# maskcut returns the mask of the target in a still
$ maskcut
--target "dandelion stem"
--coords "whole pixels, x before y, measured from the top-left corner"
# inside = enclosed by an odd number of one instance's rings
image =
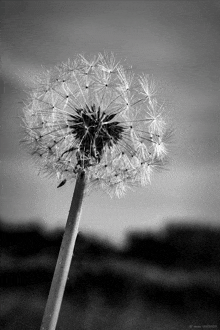
[[[71,205],[63,238],[52,282],[46,306],[40,330],[55,330],[58,318],[65,288],[70,266],[71,262],[76,239],[78,233],[78,229],[80,220],[83,196],[85,187],[85,175],[84,170],[78,173]]]

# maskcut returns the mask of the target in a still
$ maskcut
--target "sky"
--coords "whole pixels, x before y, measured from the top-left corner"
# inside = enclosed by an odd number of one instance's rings
[[[8,223],[38,223],[48,229],[64,227],[68,213],[75,184],[67,184],[57,190],[57,181],[38,175],[38,169],[31,158],[19,144],[22,132],[21,122],[19,118],[22,114],[22,101],[26,99],[25,88],[32,85],[36,74],[61,62],[73,59],[79,53],[90,55],[105,51],[113,52],[118,59],[126,60],[136,73],[148,73],[153,75],[162,93],[170,120],[175,129],[173,140],[169,148],[170,162],[168,170],[154,175],[151,184],[144,188],[136,188],[121,199],[111,198],[100,191],[92,193],[84,199],[80,231],[101,236],[119,243],[123,241],[126,233],[132,230],[159,230],[171,222],[202,223],[220,226],[220,80],[220,5],[218,1],[183,1],[179,0],[133,1],[93,1],[16,1],[2,1],[1,15],[2,25],[0,86],[1,94],[0,131],[0,218]]]

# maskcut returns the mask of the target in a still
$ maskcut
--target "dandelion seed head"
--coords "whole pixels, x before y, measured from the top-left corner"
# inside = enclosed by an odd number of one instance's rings
[[[44,74],[36,79],[36,83],[29,93],[29,98],[24,107],[23,114],[24,142],[30,152],[38,161],[42,173],[56,176],[61,187],[65,182],[76,178],[79,172],[85,171],[88,190],[95,187],[100,187],[112,196],[116,194],[119,198],[124,195],[127,189],[135,185],[145,185],[150,183],[150,178],[154,168],[163,166],[167,156],[167,144],[168,130],[163,116],[164,108],[157,103],[156,96],[155,82],[149,80],[149,76],[136,77],[132,71],[123,67],[115,58],[113,54],[103,53],[87,59],[82,55],[78,55],[74,61],[63,63],[50,70],[46,70]]]

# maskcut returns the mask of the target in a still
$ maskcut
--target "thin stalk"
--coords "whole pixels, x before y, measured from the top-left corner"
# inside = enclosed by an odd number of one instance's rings
[[[59,314],[64,292],[74,249],[75,243],[77,236],[81,213],[83,196],[85,187],[85,173],[81,171],[78,175],[76,182],[72,200],[68,217],[64,234],[62,241],[58,258],[49,294],[40,330],[55,330]]]

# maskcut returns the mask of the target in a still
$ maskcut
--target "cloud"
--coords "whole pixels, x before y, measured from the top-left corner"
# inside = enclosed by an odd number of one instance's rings
[[[2,79],[7,81],[13,84],[22,90],[28,87],[34,86],[35,81],[35,77],[44,71],[44,67],[39,64],[32,62],[34,61],[28,60],[21,60],[23,59],[18,57],[14,54],[9,52],[10,51],[5,51],[2,56],[1,58],[2,64],[2,69],[1,73]]]

